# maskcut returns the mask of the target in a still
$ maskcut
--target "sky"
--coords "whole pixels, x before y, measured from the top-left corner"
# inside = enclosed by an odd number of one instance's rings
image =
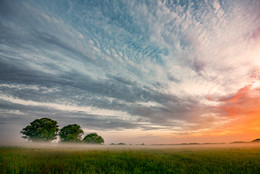
[[[260,0],[161,0],[81,0],[77,1],[69,0],[56,1],[50,0],[0,0],[0,143],[24,142],[19,131],[35,119],[45,117],[56,120],[61,128],[69,124],[79,124],[86,134],[96,132],[104,138],[106,144],[122,142],[127,143],[166,144],[189,142],[217,142],[250,141],[260,137]]]

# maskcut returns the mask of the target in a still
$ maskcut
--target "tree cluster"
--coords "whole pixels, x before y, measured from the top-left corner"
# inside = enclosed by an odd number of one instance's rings
[[[84,134],[84,132],[79,125],[75,124],[71,124],[63,127],[63,128],[59,130],[59,127],[58,122],[49,118],[40,118],[42,119],[37,119],[30,123],[31,124],[27,126],[19,133],[23,134],[22,138],[24,138],[34,142],[37,141],[51,141],[56,139],[59,134],[60,138],[60,142],[82,142],[94,144],[100,144],[104,143],[104,139],[96,133],[91,133],[87,135],[82,139],[82,137]]]

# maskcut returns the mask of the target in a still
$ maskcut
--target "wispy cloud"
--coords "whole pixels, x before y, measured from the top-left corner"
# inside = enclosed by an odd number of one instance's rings
[[[246,86],[254,82],[255,86],[259,83],[260,61],[259,63],[260,47],[259,36],[260,20],[259,1],[197,1],[184,2],[162,1],[145,2],[135,1],[95,1],[75,2],[69,0],[65,2],[45,1],[12,1],[2,0],[0,4],[0,100],[1,116],[8,120],[8,115],[13,118],[19,115],[26,120],[47,114],[59,119],[63,114],[67,118],[64,124],[72,119],[79,122],[94,129],[116,130],[117,128],[126,129],[160,130],[165,129],[175,134],[182,134],[190,132],[200,132],[214,130],[231,122],[230,114],[221,108],[232,107],[227,99],[233,97]],[[246,101],[250,98],[245,98],[242,104],[246,106]],[[84,118],[92,125],[83,123]],[[257,94],[251,93],[257,98]]]

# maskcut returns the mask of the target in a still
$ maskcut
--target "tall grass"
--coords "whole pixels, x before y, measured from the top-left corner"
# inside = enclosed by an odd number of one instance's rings
[[[0,173],[16,174],[17,173],[68,173],[152,173],[156,174],[161,173],[241,173],[250,173],[255,174],[260,173],[260,148],[242,148],[202,149],[197,149],[197,150],[185,148],[186,149],[158,149],[110,150],[87,150],[77,149],[75,150],[59,149],[16,148],[12,147],[0,147]]]

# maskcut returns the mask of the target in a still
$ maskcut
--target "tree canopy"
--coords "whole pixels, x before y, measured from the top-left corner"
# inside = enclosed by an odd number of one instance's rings
[[[62,142],[77,142],[81,141],[81,138],[84,133],[80,126],[76,124],[71,124],[66,126],[61,129],[59,134]]]
[[[260,142],[260,138],[256,139],[251,142]]]
[[[104,143],[104,139],[96,133],[91,133],[87,135],[86,135],[83,140],[83,142],[94,144],[100,144]]]
[[[42,119],[37,119],[30,123],[30,125],[26,126],[20,133],[24,135],[21,137],[32,141],[50,141],[56,139],[57,133],[59,129],[58,127],[57,121],[53,120],[49,118],[40,118]]]
[[[27,139],[30,141],[51,141],[55,139],[58,134],[60,137],[60,141],[63,142],[82,142],[94,144],[100,144],[104,143],[104,139],[96,133],[91,133],[85,136],[83,140],[82,141],[82,136],[84,133],[80,126],[76,124],[70,124],[66,126],[64,126],[59,132],[59,127],[56,121],[49,118],[43,118],[39,119],[36,119],[27,126],[21,130],[23,131],[19,132],[24,135],[21,137]]]

